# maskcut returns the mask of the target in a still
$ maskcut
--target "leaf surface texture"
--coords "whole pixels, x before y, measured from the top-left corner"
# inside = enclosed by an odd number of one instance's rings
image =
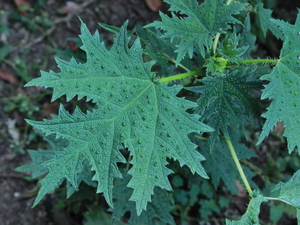
[[[92,169],[95,173],[93,179],[98,182],[97,193],[103,192],[105,198],[109,205],[113,206],[112,197],[113,181],[115,177],[122,177],[117,164],[127,162],[119,150],[125,145],[129,150],[132,157],[129,173],[132,177],[128,184],[133,190],[130,200],[135,201],[138,216],[145,209],[151,198],[155,186],[165,189],[172,190],[167,177],[172,171],[166,167],[166,158],[172,158],[179,161],[180,165],[187,165],[192,172],[208,178],[200,162],[205,158],[195,150],[195,146],[186,135],[192,132],[200,132],[211,131],[211,128],[201,123],[197,115],[188,114],[185,110],[195,107],[195,103],[175,96],[183,88],[179,86],[169,86],[165,84],[157,84],[152,81],[154,75],[151,71],[152,62],[144,63],[142,57],[142,50],[139,40],[135,40],[130,49],[128,45],[130,40],[127,36],[126,25],[122,26],[114,41],[114,45],[108,50],[100,39],[98,32],[93,35],[88,31],[86,25],[82,22],[80,38],[83,44],[82,49],[86,52],[87,62],[83,64],[76,62],[74,58],[68,62],[61,60],[56,60],[61,71],[57,73],[51,72],[43,72],[41,77],[31,81],[27,86],[32,85],[50,87],[54,87],[53,100],[65,94],[68,101],[77,95],[79,99],[86,97],[87,101],[91,100],[97,105],[94,109],[84,114],[78,107],[71,113],[60,107],[58,116],[52,120],[38,121],[27,121],[33,126],[41,130],[47,135],[54,134],[69,141],[69,145],[62,151],[56,153],[56,157],[43,163],[49,169],[49,173],[41,182],[42,186],[34,204],[38,203],[44,195],[54,190],[64,177],[77,189],[77,174],[83,170],[83,161],[87,159]]]
[[[205,85],[192,87],[187,89],[200,94],[200,96],[197,101],[198,105],[195,109],[195,113],[200,114],[200,120],[204,122],[216,130],[211,133],[208,141],[210,144],[210,150],[212,151],[214,143],[218,140],[220,135],[224,134],[228,136],[228,128],[243,130],[245,123],[245,118],[252,116],[259,118],[260,115],[259,110],[260,107],[258,101],[253,97],[251,93],[253,90],[261,88],[261,82],[253,78],[253,71],[245,69],[244,70],[234,71],[228,74],[212,77],[206,77],[198,81]]]
[[[300,19],[299,14],[294,25],[278,20],[273,20],[273,22],[283,30],[284,36],[284,42],[282,47],[278,64],[273,68],[272,72],[261,77],[261,79],[270,81],[269,85],[266,85],[262,95],[262,99],[273,99],[267,111],[263,116],[266,120],[260,137],[258,141],[258,144],[262,142],[276,124],[278,122],[283,121],[285,129],[284,136],[287,137],[288,147],[289,152],[292,152],[295,148],[300,146],[299,129],[300,131],[300,84],[300,53],[299,49],[300,41]]]
[[[171,17],[161,13],[160,14],[162,21],[156,21],[146,26],[147,27],[153,26],[166,32],[163,36],[171,39],[180,38],[180,43],[177,47],[177,60],[178,64],[187,54],[191,59],[194,52],[194,48],[198,49],[198,50],[203,57],[206,51],[205,48],[210,49],[212,45],[214,35],[218,33],[224,33],[224,31],[230,28],[229,24],[240,23],[237,19],[232,16],[238,14],[242,8],[242,7],[248,5],[243,3],[231,3],[230,6],[223,3],[223,0],[206,0],[204,3],[200,4],[195,0],[164,0],[171,5],[169,10],[173,12]],[[176,16],[174,12],[179,12],[181,16]]]

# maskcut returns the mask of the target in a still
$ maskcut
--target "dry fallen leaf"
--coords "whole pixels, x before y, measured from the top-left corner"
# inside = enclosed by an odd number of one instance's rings
[[[155,12],[159,10],[162,4],[162,0],[145,0],[145,1],[147,5],[151,10]]]
[[[0,79],[2,79],[12,84],[17,87],[18,85],[19,87],[19,82],[17,78],[13,76],[10,72],[4,71],[0,71]]]
[[[77,11],[79,9],[79,5],[76,3],[72,1],[67,1],[65,6],[62,7],[58,10],[60,14],[66,14],[70,13],[74,11]]]
[[[72,41],[69,41],[68,44],[70,48],[73,52],[77,51],[78,49],[77,43]]]

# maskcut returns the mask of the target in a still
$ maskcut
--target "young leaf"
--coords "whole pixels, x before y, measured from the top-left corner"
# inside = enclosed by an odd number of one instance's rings
[[[253,115],[258,118],[260,115],[258,101],[252,96],[250,92],[261,87],[261,82],[252,78],[253,70],[244,69],[244,70],[235,71],[227,74],[214,77],[206,77],[199,81],[205,84],[202,86],[192,87],[187,89],[201,94],[198,100],[198,105],[194,112],[200,114],[200,120],[203,121],[216,130],[211,133],[209,140],[210,146],[210,150],[212,151],[214,143],[218,140],[221,131],[228,136],[228,127],[239,129],[244,127],[245,116]]]
[[[56,158],[47,161],[43,164],[49,168],[49,173],[41,182],[42,186],[34,204],[38,203],[44,195],[55,189],[62,179],[66,178],[77,189],[77,175],[82,169],[82,163],[86,158],[95,172],[93,179],[98,182],[97,193],[103,192],[108,205],[113,206],[112,200],[113,178],[122,176],[117,167],[118,162],[127,162],[119,150],[125,145],[130,151],[133,158],[131,162],[133,166],[128,173],[133,176],[128,185],[134,189],[130,200],[135,201],[138,216],[150,201],[155,185],[171,191],[170,184],[167,177],[172,171],[166,167],[166,158],[172,158],[179,161],[181,165],[187,165],[193,173],[197,172],[200,176],[208,178],[200,162],[205,158],[194,149],[195,145],[191,143],[187,135],[193,131],[199,132],[212,131],[211,128],[199,122],[198,116],[186,113],[187,109],[195,107],[195,103],[175,96],[183,88],[179,86],[169,86],[165,84],[157,84],[153,82],[153,74],[150,70],[153,62],[144,63],[142,59],[142,49],[137,39],[129,49],[128,45],[129,41],[126,30],[127,22],[122,26],[116,38],[113,46],[108,50],[101,41],[97,31],[93,36],[88,30],[86,25],[82,22],[80,38],[83,44],[82,49],[87,53],[87,60],[85,64],[77,63],[74,58],[68,62],[56,59],[61,72],[43,72],[41,77],[31,81],[27,85],[36,85],[54,88],[53,100],[65,94],[68,101],[77,95],[81,98],[86,97],[87,101],[93,100],[97,107],[85,114],[78,107],[71,115],[61,106],[57,117],[52,120],[38,121],[28,120],[28,123],[41,130],[47,135],[54,134],[69,141],[69,145],[62,151],[57,153]]]
[[[278,20],[273,20],[274,23],[282,29],[285,37],[285,39],[280,55],[280,60],[271,73],[261,77],[261,79],[270,81],[269,85],[266,85],[262,95],[262,99],[266,99],[268,98],[273,100],[268,108],[268,112],[262,115],[266,120],[260,137],[257,144],[261,143],[266,138],[277,122],[283,121],[285,129],[284,136],[287,137],[288,147],[290,154],[296,147],[300,148],[300,140],[299,136],[300,124],[300,100],[299,96],[300,92],[299,85],[300,87],[300,69],[299,65],[300,61],[300,54],[299,50],[300,40],[300,14],[298,13],[297,19],[294,25]]]
[[[160,14],[162,21],[156,21],[146,26],[147,27],[154,27],[166,31],[164,38],[171,38],[171,40],[178,38],[181,40],[176,51],[178,53],[176,62],[178,63],[188,54],[190,58],[192,58],[195,46],[203,57],[206,51],[211,48],[213,36],[218,33],[222,33],[229,28],[230,28],[229,23],[241,23],[237,19],[232,16],[238,14],[246,4],[233,2],[229,5],[224,4],[224,0],[207,0],[200,5],[196,0],[164,0],[171,5],[169,10],[172,11],[172,17],[169,17],[161,12]],[[181,12],[179,13],[185,16],[177,17],[174,12]]]
[[[240,39],[241,41],[241,37],[240,35],[236,35],[235,31],[234,33],[229,36],[226,37],[221,43],[221,45],[219,49],[219,54],[224,58],[228,60],[228,62],[237,63],[238,63],[239,60],[242,60],[241,56],[244,54],[249,47],[250,46],[240,46],[239,48]]]
[[[267,199],[265,198],[260,194],[255,191],[251,194],[251,199],[246,212],[239,221],[231,221],[227,219],[226,220],[226,225],[260,225],[258,216],[260,211],[260,207],[261,203],[267,201]]]
[[[224,69],[225,69],[228,62],[228,60],[222,57],[217,57],[213,56],[209,58],[208,58],[205,63],[206,71],[207,74],[213,74],[222,73]]]

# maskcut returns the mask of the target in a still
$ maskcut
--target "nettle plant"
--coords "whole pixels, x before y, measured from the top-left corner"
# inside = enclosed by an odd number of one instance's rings
[[[86,63],[78,63],[73,57],[69,62],[56,58],[60,72],[41,72],[41,77],[32,80],[26,86],[53,87],[53,101],[65,95],[67,100],[84,98],[94,104],[93,109],[85,111],[78,107],[70,113],[61,104],[58,114],[51,120],[38,121],[26,120],[29,124],[41,131],[50,145],[50,150],[29,151],[33,162],[19,168],[19,171],[31,171],[34,178],[46,174],[40,182],[41,186],[33,206],[38,204],[46,194],[52,192],[65,180],[68,197],[74,193],[82,182],[96,187],[96,193],[102,193],[112,212],[114,220],[120,220],[127,211],[131,212],[129,222],[134,224],[151,224],[158,221],[169,224],[175,224],[171,213],[180,188],[193,189],[190,193],[186,192],[185,198],[195,204],[192,198],[201,195],[209,198],[198,203],[205,218],[205,204],[215,197],[209,186],[217,187],[224,184],[232,193],[236,192],[235,180],[240,178],[250,197],[247,212],[237,221],[226,219],[226,224],[259,224],[260,203],[277,200],[292,206],[300,213],[300,170],[284,183],[280,182],[273,190],[278,190],[278,197],[265,197],[251,179],[254,175],[250,169],[240,164],[240,160],[256,156],[239,140],[247,135],[247,128],[256,121],[265,121],[257,145],[262,142],[277,123],[283,121],[288,152],[298,151],[300,143],[300,21],[299,14],[294,25],[271,17],[272,10],[263,8],[261,1],[206,0],[202,3],[195,0],[165,0],[170,6],[170,15],[160,13],[161,20],[127,33],[127,21],[121,28],[100,24],[104,28],[116,34],[113,45],[107,48],[97,32],[91,34],[85,24],[81,22],[81,34],[82,48],[86,54]],[[255,48],[256,37],[251,33],[250,13],[258,19],[264,37],[269,29],[283,44],[279,59],[253,58],[250,54]],[[265,113],[261,107],[263,98],[272,100]],[[184,182],[179,174],[188,174],[187,167],[191,173]],[[223,206],[220,202],[212,205],[214,211]],[[254,96],[254,90],[262,90],[261,96]]]

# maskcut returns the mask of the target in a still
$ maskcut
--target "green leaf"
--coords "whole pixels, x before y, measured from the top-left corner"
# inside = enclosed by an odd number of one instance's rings
[[[152,29],[145,29],[141,27],[137,27],[137,29],[138,35],[141,40],[141,42],[145,45],[144,54],[148,55],[151,59],[155,60],[156,64],[164,68],[167,67],[167,63],[172,60],[176,59],[176,45],[179,44],[179,41],[175,41],[171,42],[169,38],[163,38],[163,34],[161,31]],[[186,66],[190,68],[192,68],[192,64],[193,62],[189,59],[185,60],[181,62]],[[164,75],[168,74],[172,75],[172,69],[169,73],[165,73]]]
[[[240,39],[241,41],[241,37],[240,35],[236,35],[236,33],[235,32],[230,35],[229,35],[221,42],[219,50],[219,54],[229,62],[234,63],[238,63],[238,61],[242,60],[241,56],[244,54],[249,47],[250,46],[240,46],[239,48]]]
[[[217,202],[213,199],[206,200],[202,199],[199,202],[199,203],[201,206],[201,208],[199,210],[201,217],[202,218],[206,220],[208,220],[211,215],[215,212],[215,213],[219,213],[220,212],[220,208],[217,204]]]
[[[260,113],[258,100],[253,97],[250,92],[256,89],[260,89],[261,85],[261,81],[252,78],[254,71],[252,70],[244,69],[223,75],[212,77],[206,77],[200,80],[204,85],[195,87],[187,88],[189,90],[201,94],[197,102],[198,104],[197,108],[195,108],[195,113],[201,114],[200,120],[204,122],[215,129],[215,131],[211,133],[209,138],[210,150],[212,151],[214,143],[218,140],[222,132],[228,136],[228,127],[235,129],[243,129],[245,121],[245,117],[254,116],[259,119]]]
[[[48,143],[50,148],[47,150],[27,150],[31,158],[32,162],[19,167],[15,169],[18,172],[32,172],[32,178],[39,178],[43,175],[49,172],[49,170],[45,163],[50,160],[54,159],[59,151],[63,151],[64,148],[68,146],[68,142],[64,139],[59,138],[55,140],[55,135],[50,135],[47,137],[43,137]],[[82,168],[83,168],[81,172],[77,174],[76,187],[72,186],[67,179],[66,185],[67,193],[67,198],[69,198],[73,193],[77,191],[77,188],[83,180],[87,184],[94,187],[96,186],[94,181],[92,181],[93,173],[90,169],[90,166],[85,159],[82,164]]]
[[[62,151],[64,147],[68,145],[67,141],[62,139],[55,139],[55,135],[50,135],[47,137],[42,136],[44,140],[49,144],[49,148],[47,151],[42,149],[36,150],[28,150],[28,152],[32,161],[31,163],[21,166],[15,169],[18,172],[31,172],[32,174],[31,178],[38,178],[48,172],[48,169],[43,163],[49,160],[54,158],[55,156],[56,151]]]
[[[213,57],[208,58],[206,61],[205,65],[203,65],[207,68],[206,71],[207,73],[214,74],[223,72],[223,71],[226,67],[228,60],[226,59],[225,58],[212,56]]]
[[[224,33],[224,31],[230,28],[229,24],[241,23],[237,19],[232,16],[238,14],[246,4],[233,2],[229,5],[224,4],[224,0],[207,0],[200,5],[196,0],[165,0],[165,2],[169,3],[172,17],[170,17],[160,12],[160,14],[162,21],[156,21],[146,26],[147,27],[154,27],[166,31],[164,38],[171,38],[171,40],[178,38],[181,40],[176,51],[178,53],[176,61],[178,63],[188,54],[191,59],[195,48],[199,51],[202,56],[205,56],[206,50],[210,50],[212,46],[213,38],[217,33]],[[185,16],[176,16],[174,12],[180,12],[180,14]]]
[[[127,184],[130,179],[130,176],[125,174],[123,179],[117,179],[115,187],[113,192],[114,200],[114,209],[109,209],[112,213],[112,223],[115,224],[115,222],[121,221],[126,212],[130,211],[130,216],[128,224],[137,225],[160,224],[175,224],[172,216],[170,213],[174,207],[173,202],[172,195],[166,191],[155,187],[151,203],[147,204],[147,210],[142,212],[138,217],[133,202],[129,200],[132,193],[132,189],[128,188]],[[157,223],[153,223],[154,220]],[[156,220],[159,219],[159,221]]]
[[[111,224],[111,215],[107,214],[101,207],[99,207],[91,206],[88,211],[84,213],[85,220],[84,225],[100,225]],[[113,225],[126,225],[126,223],[121,221],[116,222],[114,221]]]
[[[260,211],[260,207],[261,203],[266,201],[268,200],[258,193],[258,192],[254,191],[251,195],[251,199],[246,212],[239,221],[231,221],[227,219],[226,220],[226,225],[260,225],[258,216]]]
[[[250,16],[248,12],[244,21],[244,27],[240,37],[240,45],[243,46],[248,46],[247,50],[245,52],[241,57],[243,58],[247,58],[248,59],[252,58],[250,54],[252,50],[253,50],[257,47],[255,46],[256,36],[251,33],[251,29]]]
[[[55,155],[54,151],[49,150],[47,151],[39,149],[40,150],[28,150],[28,152],[32,161],[31,163],[21,166],[15,169],[18,172],[32,172],[32,178],[37,178],[47,173],[48,172],[48,168],[42,165],[42,163],[55,157]]]
[[[276,205],[272,205],[270,209],[270,219],[272,220],[273,224],[277,224],[277,223],[281,217],[283,213],[283,211],[281,207],[277,207]]]
[[[282,29],[279,27],[274,23],[273,23],[271,19],[272,19],[271,14],[272,14],[272,10],[263,8],[263,3],[260,3],[256,5],[255,8],[257,12],[259,20],[264,37],[266,37],[266,33],[268,29],[279,39],[284,40],[284,36],[282,32]]]
[[[195,103],[175,96],[183,88],[179,86],[169,86],[165,84],[157,84],[153,82],[154,74],[150,71],[153,62],[144,63],[142,59],[142,50],[139,40],[135,41],[132,46],[128,48],[129,39],[126,30],[127,23],[121,27],[120,32],[115,39],[114,45],[108,50],[101,41],[97,31],[93,36],[88,30],[86,25],[82,22],[80,38],[83,44],[82,49],[87,53],[87,60],[85,64],[77,63],[74,58],[68,62],[56,59],[61,72],[43,72],[41,77],[31,81],[27,85],[34,85],[54,88],[52,101],[65,94],[68,101],[77,95],[79,99],[85,97],[87,101],[92,100],[97,106],[85,114],[78,108],[71,114],[61,106],[57,117],[52,120],[38,121],[28,120],[28,123],[37,128],[47,135],[54,134],[69,141],[70,145],[62,151],[57,153],[56,158],[42,163],[49,168],[49,173],[41,182],[42,186],[34,204],[35,205],[49,192],[54,190],[64,177],[77,189],[77,174],[83,170],[82,162],[87,159],[95,173],[93,180],[98,181],[97,193],[103,192],[108,205],[113,206],[112,197],[113,181],[115,177],[122,177],[116,163],[127,162],[119,150],[125,145],[130,151],[133,158],[131,162],[133,166],[128,173],[133,176],[128,185],[134,189],[130,200],[135,201],[138,216],[147,205],[151,198],[154,187],[158,186],[164,189],[172,190],[167,177],[172,171],[166,167],[168,163],[165,158],[172,158],[179,161],[181,166],[187,165],[192,172],[208,178],[200,162],[205,158],[195,150],[195,145],[191,143],[187,135],[192,132],[199,132],[212,131],[211,128],[201,123],[197,115],[188,114],[185,110],[195,107]]]
[[[299,133],[300,127],[300,99],[299,97],[300,91],[299,87],[300,83],[300,69],[299,65],[300,61],[300,54],[299,50],[300,40],[300,23],[299,12],[297,19],[294,25],[278,20],[273,20],[274,23],[282,29],[285,37],[285,40],[282,47],[278,64],[274,67],[271,73],[261,77],[262,80],[269,80],[270,82],[263,91],[262,99],[273,99],[267,111],[263,116],[266,120],[261,134],[257,144],[259,144],[266,138],[277,122],[283,121],[285,129],[284,136],[287,137],[288,147],[290,154],[297,146],[299,149],[300,143]]]
[[[285,183],[280,182],[279,185],[278,183],[274,189],[275,190],[280,190],[280,195],[279,193],[278,199],[282,200],[287,203],[293,206],[298,210],[300,210],[300,197],[298,193],[300,192],[300,170],[296,171],[293,176]]]
[[[120,29],[122,28],[114,26],[105,24],[103,23],[98,23],[98,25],[102,27],[104,29],[112,33],[116,34],[120,33]]]

